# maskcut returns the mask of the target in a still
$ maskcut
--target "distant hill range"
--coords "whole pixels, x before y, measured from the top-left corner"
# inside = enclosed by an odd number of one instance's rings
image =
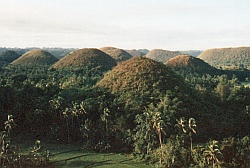
[[[178,51],[184,54],[190,55],[196,57],[197,57],[204,51],[198,50],[187,50],[183,51]]]
[[[165,63],[170,59],[178,55],[181,55],[182,53],[178,51],[172,51],[160,49],[154,49],[152,50],[146,54],[146,58],[149,58],[159,62]]]
[[[137,49],[139,50],[135,49],[129,49],[131,50],[127,49],[124,51],[126,51],[133,56],[143,56],[145,55],[150,51],[146,49]]]
[[[113,47],[105,47],[98,49],[109,55],[116,60],[117,63],[127,60],[133,57],[132,56],[132,55],[125,51],[125,50]]]
[[[67,55],[54,64],[52,67],[57,69],[64,68],[79,68],[83,67],[96,68],[100,68],[104,70],[109,70],[113,68],[113,67],[117,65],[116,61],[109,55],[105,53],[100,50],[93,48],[83,48],[85,49],[80,49],[72,52]]]
[[[172,58],[167,61],[166,65],[173,67],[173,69],[178,70],[176,71],[181,71],[185,73],[189,73],[202,75],[203,74],[218,75],[222,74],[222,71],[213,67],[207,63],[200,59],[189,55],[180,55]]]
[[[21,66],[36,66],[51,65],[58,61],[58,59],[50,53],[44,50],[39,49],[35,49],[27,52],[17,59],[15,60],[11,63],[12,65]]]
[[[236,48],[222,48],[210,49],[206,50],[197,57],[203,60],[213,66],[219,67],[228,66],[249,67],[250,67],[250,47],[240,47]]]
[[[21,56],[14,51],[8,50],[6,51],[1,53],[0,56],[0,67],[1,67],[5,66],[9,64]]]
[[[48,47],[40,48],[35,47],[25,48],[1,48],[0,46],[0,54],[6,51],[11,50],[16,52],[17,54],[22,55],[27,52],[35,49],[41,49],[46,51],[50,53],[59,59],[60,59],[69,53],[78,49],[74,48],[46,48]]]

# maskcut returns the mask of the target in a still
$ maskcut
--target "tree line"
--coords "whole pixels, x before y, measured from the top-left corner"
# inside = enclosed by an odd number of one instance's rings
[[[247,165],[249,161],[249,127],[250,88],[242,86],[236,76],[219,75],[215,76],[186,74],[182,76],[190,89],[184,93],[177,87],[172,90],[161,91],[157,90],[152,91],[153,97],[149,97],[146,89],[139,92],[112,92],[107,89],[94,86],[97,82],[101,80],[106,72],[97,68],[72,68],[57,70],[46,67],[14,67],[8,66],[0,70],[0,123],[4,123],[8,115],[12,115],[17,125],[14,132],[15,136],[26,136],[28,133],[31,138],[60,143],[79,143],[87,149],[103,152],[114,151],[133,153],[135,157],[146,160],[151,163],[158,164],[164,167],[211,166],[218,164],[230,166]],[[2,131],[5,124],[1,124]]]

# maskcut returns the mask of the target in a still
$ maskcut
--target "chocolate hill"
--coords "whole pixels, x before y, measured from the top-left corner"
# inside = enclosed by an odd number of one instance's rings
[[[166,64],[167,65],[172,67],[176,70],[184,70],[185,72],[189,71],[187,72],[202,74],[212,74],[210,75],[220,74],[220,70],[217,69],[213,67],[207,63],[200,59],[189,55],[180,55],[175,57],[174,57],[168,60]]]
[[[105,47],[98,49],[109,55],[116,60],[117,63],[120,62],[127,60],[133,57],[131,56],[133,55],[131,55],[127,52],[124,50],[113,47]]]
[[[102,80],[97,83],[97,86],[107,88],[111,91],[114,92],[120,91],[125,92],[136,92],[134,93],[142,92],[146,92],[148,97],[153,96],[153,93],[159,91],[163,93],[167,90],[172,90],[177,86],[183,89],[186,88],[183,81],[181,77],[179,76],[168,67],[162,63],[143,57],[134,57],[130,59],[119,64],[106,74]]]
[[[210,49],[206,50],[197,57],[203,60],[213,66],[229,66],[233,65],[237,66],[242,65],[249,66],[250,64],[250,47],[240,47],[236,48],[226,48]]]
[[[83,67],[87,67],[94,68],[98,67],[104,70],[109,70],[116,66],[116,62],[112,57],[105,53],[97,49],[93,48],[83,48],[85,49],[80,49],[70,53],[61,59],[52,66],[52,67],[57,69],[62,68],[68,68]]]
[[[14,51],[10,50],[8,50],[0,54],[0,67],[3,66],[7,65],[15,60],[21,56],[19,55]]]
[[[151,50],[148,54],[147,52],[146,57],[160,62],[165,63],[171,58],[172,58],[178,55],[181,55],[182,53],[177,51],[173,51],[158,49],[155,49]]]
[[[54,56],[48,52],[40,49],[36,49],[27,52],[17,59],[11,63],[12,65],[25,66],[29,66],[46,65],[50,65],[58,61],[58,59]]]

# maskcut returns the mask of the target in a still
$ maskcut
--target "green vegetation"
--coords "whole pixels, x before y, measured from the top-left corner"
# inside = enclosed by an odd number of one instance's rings
[[[210,49],[206,50],[199,55],[198,58],[202,59],[211,65],[221,68],[219,67],[226,69],[228,68],[233,69],[240,69],[249,68],[250,60],[250,48],[248,47],[241,47],[237,48],[228,48]]]
[[[19,55],[14,51],[8,50],[0,54],[0,67],[6,66],[21,56]]]
[[[223,71],[219,74],[205,73],[207,66],[202,74],[190,69],[172,68],[154,60],[143,57],[134,57],[117,65],[114,59],[97,49],[80,49],[63,58],[52,66],[46,65],[7,66],[0,69],[0,105],[1,155],[1,164],[7,167],[18,164],[28,167],[44,165],[48,166],[69,167],[95,166],[104,167],[150,167],[154,165],[161,167],[212,167],[219,166],[226,167],[249,166],[250,141],[249,136],[250,128],[249,117],[250,88],[241,84],[241,71],[235,74],[231,70],[232,75]],[[197,67],[192,61],[187,66]],[[184,60],[183,66],[191,60]],[[208,64],[197,64],[202,67]]]

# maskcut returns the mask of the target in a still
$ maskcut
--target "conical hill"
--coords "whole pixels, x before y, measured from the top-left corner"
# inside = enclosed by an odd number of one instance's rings
[[[19,55],[14,51],[10,50],[8,50],[0,54],[0,67],[6,65],[7,65],[15,60],[21,56]]]
[[[182,53],[178,51],[173,51],[158,49],[155,49],[151,50],[148,54],[147,52],[146,57],[160,62],[165,63],[171,58],[172,58],[178,55],[181,55]]]
[[[240,47],[236,48],[224,48],[210,49],[206,50],[197,57],[203,60],[213,66],[231,66],[233,65],[238,66],[242,65],[246,66],[246,67],[250,65],[250,47]]]
[[[112,57],[105,53],[97,49],[93,48],[83,48],[85,49],[80,49],[70,53],[61,59],[51,67],[58,69],[61,68],[87,67],[94,68],[98,67],[104,70],[109,70],[116,66],[116,62]]]
[[[102,87],[110,89],[113,92],[121,91],[124,92],[147,92],[148,96],[152,96],[151,93],[159,91],[160,92],[165,93],[166,90],[171,90],[177,87],[184,89],[185,88],[184,83],[181,77],[179,76],[173,71],[168,67],[162,63],[143,57],[134,57],[130,59],[119,64],[106,74],[103,79],[99,82],[97,84],[98,87]]]
[[[22,66],[29,66],[46,65],[50,65],[58,61],[58,59],[54,56],[48,52],[40,49],[36,49],[27,52],[17,59],[10,64]]]
[[[113,47],[102,47],[104,48],[100,48],[100,50],[109,55],[116,60],[117,63],[120,62],[127,60],[133,57],[131,56],[133,55],[131,55],[127,52],[125,50]]]
[[[189,71],[187,72],[195,73],[193,72],[200,74],[212,74],[210,75],[220,74],[220,70],[217,69],[213,67],[207,63],[200,59],[189,55],[180,55],[172,58],[167,61],[166,65],[170,66],[177,70],[184,70],[185,72]]]

